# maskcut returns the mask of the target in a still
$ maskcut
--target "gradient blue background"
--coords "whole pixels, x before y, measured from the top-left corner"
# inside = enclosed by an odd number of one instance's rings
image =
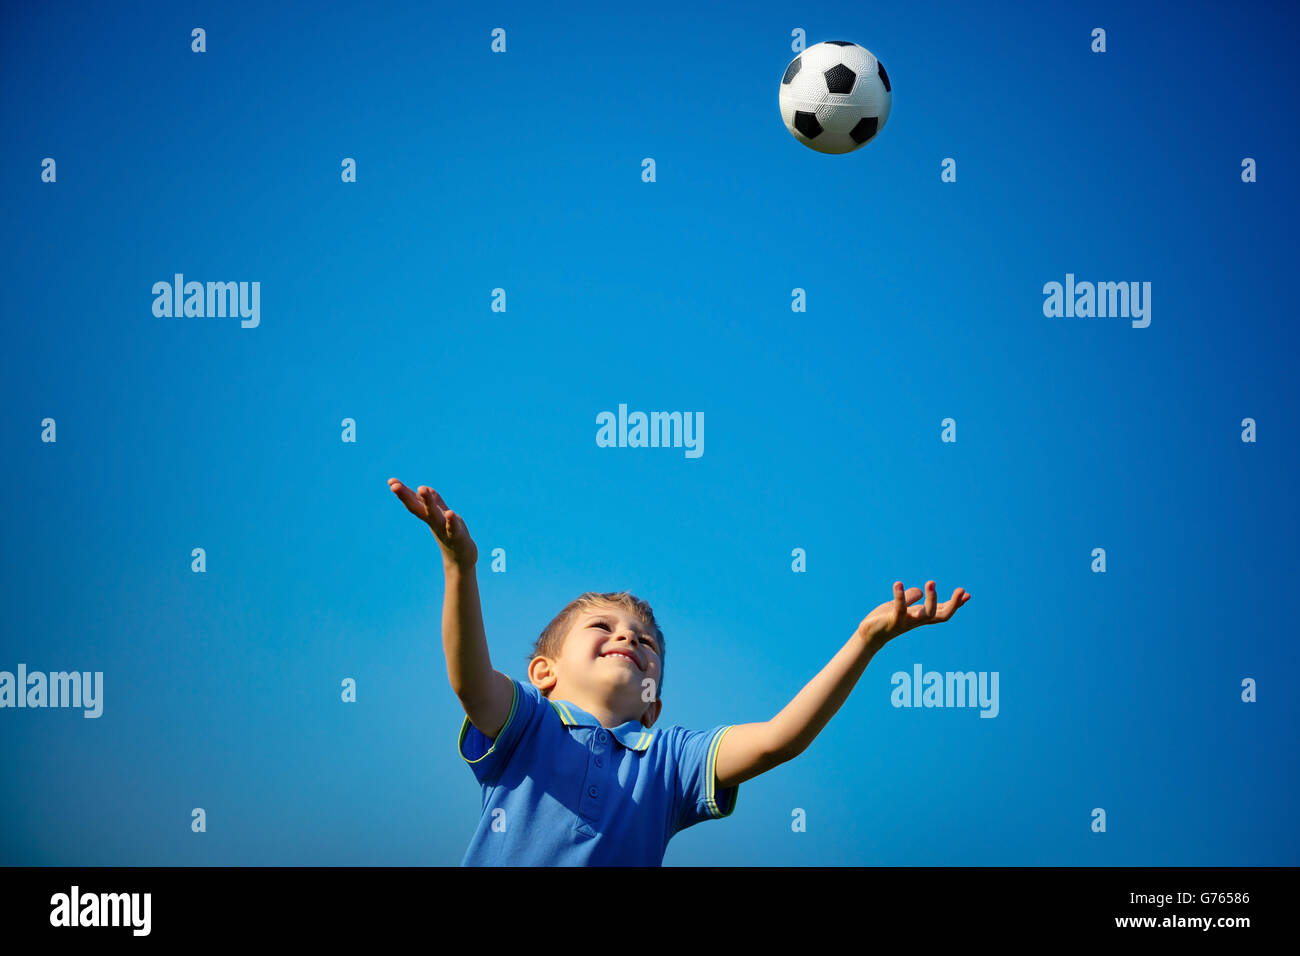
[[[666,635],[665,722],[697,728],[771,718],[812,678],[899,580],[974,595],[952,622],[907,633],[877,656],[840,712],[801,757],[743,785],[734,816],[689,828],[670,843],[665,864],[1296,865],[1295,411],[1295,15],[1290,4],[835,4],[549,8],[499,3],[488,14],[414,3],[388,6],[11,4],[0,29],[0,189],[5,277],[2,669],[104,671],[104,716],[92,721],[73,710],[0,710],[0,862],[8,864],[458,864],[474,828],[481,792],[455,749],[462,713],[448,683],[439,637],[443,578],[435,540],[388,491],[387,478],[434,486],[467,520],[480,549],[482,601],[494,664],[521,678],[532,639],[580,591],[629,589],[652,604]],[[879,55],[894,83],[893,114],[876,142],[843,157],[805,149],[781,125],[776,94],[796,27],[812,42],[851,38]],[[189,280],[261,282],[261,327],[242,330],[237,319],[154,318],[152,286],[179,271]],[[891,673],[923,668],[1000,672],[1000,713],[890,707]],[[1042,286],[1070,271],[1080,280],[1152,282],[1152,320],[1044,318]],[[629,409],[703,411],[705,451],[597,448],[595,415]],[[486,555],[505,548],[509,572],[491,574]],[[342,678],[357,678],[359,702],[340,703]],[[208,53],[189,52],[192,27],[206,28]],[[358,160],[358,183],[339,182],[343,157]],[[1258,703],[1239,701],[1244,676],[1259,681]],[[208,833],[190,832],[191,808],[206,808]],[[1245,156],[1259,161],[1259,183],[1240,182]],[[58,160],[58,184],[39,181],[45,156]],[[1108,30],[1108,53],[1089,52],[1095,26]],[[1258,444],[1241,443],[1242,418],[1258,421]],[[494,27],[507,29],[508,53],[489,52]],[[944,157],[957,158],[958,182],[939,182]],[[344,417],[358,421],[357,444],[339,441]],[[57,419],[57,444],[39,441],[44,417]],[[807,549],[808,573],[790,572],[794,547]],[[808,313],[791,313],[793,288],[807,289]],[[207,549],[207,574],[189,570],[194,547]],[[1107,833],[1090,831],[1092,808],[1107,809]],[[957,444],[939,441],[945,417],[957,420]],[[645,156],[657,160],[657,183],[640,182]],[[495,287],[507,289],[507,313],[489,310]],[[1107,549],[1107,573],[1089,570],[1095,547]],[[807,833],[791,832],[792,809],[807,811]]]

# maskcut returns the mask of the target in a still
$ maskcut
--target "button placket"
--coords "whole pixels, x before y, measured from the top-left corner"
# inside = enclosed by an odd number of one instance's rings
[[[595,744],[593,748],[594,755],[593,762],[596,768],[603,769],[604,765],[604,754],[608,751],[609,735],[606,730],[600,728],[595,735]],[[588,792],[593,799],[599,798],[600,788],[596,785],[591,785]]]
[[[585,793],[580,802],[582,815],[592,821],[600,817],[597,802],[601,796],[601,787],[598,782],[604,776],[607,752],[609,748],[610,735],[602,728],[592,734],[590,746],[591,754]]]

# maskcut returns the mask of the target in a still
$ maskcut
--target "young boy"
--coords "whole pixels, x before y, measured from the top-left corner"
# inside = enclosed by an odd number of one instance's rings
[[[894,583],[894,598],[869,613],[842,649],[779,714],[767,721],[716,727],[707,732],[655,727],[662,708],[664,641],[649,605],[626,593],[586,593],[565,607],[540,636],[528,668],[528,685],[492,668],[485,637],[475,573],[477,550],[464,521],[427,485],[413,492],[393,477],[388,485],[410,511],[430,525],[442,551],[445,580],[443,642],[450,683],[465,711],[458,748],[483,788],[482,815],[462,865],[659,865],[673,834],[704,820],[726,817],[735,807],[739,784],[801,754],[840,707],[873,656],[888,641],[914,627],[948,620],[971,596],[959,587],[943,605],[938,605],[934,581],[927,582],[924,606],[910,607],[923,592]]]

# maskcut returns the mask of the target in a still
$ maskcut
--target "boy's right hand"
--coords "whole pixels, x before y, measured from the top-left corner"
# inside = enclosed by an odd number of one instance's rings
[[[390,488],[402,501],[410,512],[428,524],[436,537],[443,555],[444,566],[454,566],[462,569],[473,568],[477,561],[478,551],[461,516],[449,509],[437,492],[427,486],[421,486],[414,492],[395,478],[390,478],[388,482]]]

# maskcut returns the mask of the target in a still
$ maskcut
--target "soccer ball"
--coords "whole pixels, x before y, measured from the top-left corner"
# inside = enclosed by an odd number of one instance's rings
[[[891,84],[883,65],[868,49],[849,41],[825,41],[809,47],[789,63],[779,87],[779,106],[785,126],[799,142],[819,152],[837,154],[854,151],[873,139],[884,126],[890,113],[892,99]]]

